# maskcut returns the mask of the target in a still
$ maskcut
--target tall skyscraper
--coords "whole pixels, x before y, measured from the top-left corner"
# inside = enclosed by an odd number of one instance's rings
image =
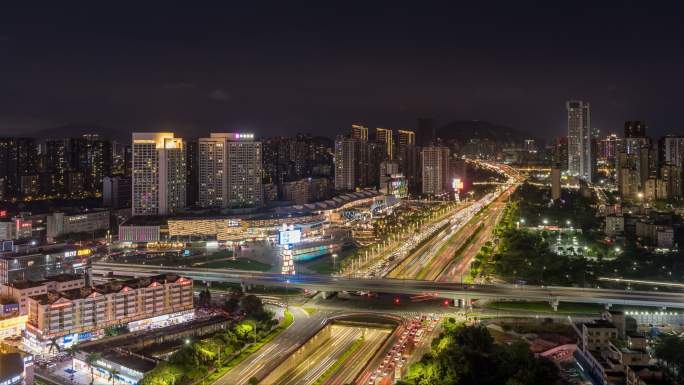
[[[4,193],[5,198],[20,196],[22,190],[27,191],[29,186],[22,187],[22,180],[24,180],[25,184],[37,175],[37,148],[35,140],[31,138],[0,138],[0,178],[3,179]]]
[[[391,129],[381,128],[376,128],[376,141],[381,144],[384,148],[385,156],[387,160],[394,160],[394,152],[393,133]]]
[[[448,188],[450,181],[448,180],[449,174],[449,163],[450,151],[448,147],[440,146],[430,146],[423,148],[421,152],[422,178],[422,193],[428,195],[436,196],[448,192]]]
[[[419,118],[417,126],[417,135],[416,140],[418,146],[425,147],[432,145],[435,138],[435,134],[433,124],[433,120],[430,118]]]
[[[180,138],[175,138],[173,133],[132,133],[132,209],[133,215],[166,215],[186,206],[186,171],[184,141]]]
[[[619,147],[620,139],[616,134],[611,134],[600,140],[600,151],[597,157],[606,162],[610,164],[614,164]]]
[[[572,100],[565,103],[568,115],[568,169],[571,174],[576,175],[588,181],[592,180],[595,167],[595,157],[592,153],[592,133],[590,127],[590,106],[588,102],[582,101]]]
[[[684,167],[684,135],[668,135],[659,139],[660,160],[662,164],[668,164],[675,165],[679,167]]]
[[[360,125],[352,124],[351,138],[356,139],[358,139],[366,141],[368,140],[368,128],[364,126]]]
[[[401,129],[397,131],[398,141],[397,139],[398,145],[398,149],[400,149],[405,146],[410,145],[415,145],[416,143],[416,138],[415,133],[414,131],[406,130],[401,130]]]
[[[410,190],[414,191],[417,184],[419,152],[416,146],[416,135],[414,131],[406,130],[398,130],[397,139],[397,146],[396,157],[399,162],[400,171],[404,174]]]
[[[254,140],[254,135],[250,133],[212,133],[209,138],[200,138],[198,158],[199,204],[203,207],[223,207],[228,208],[257,207],[262,206],[264,201],[262,183],[262,143]]]
[[[368,153],[368,142],[362,139],[350,138],[339,135],[335,141],[334,160],[335,173],[334,185],[336,190],[341,191],[347,191],[356,189],[358,187],[364,187],[367,185]]]
[[[199,204],[199,182],[198,177],[199,169],[199,144],[197,139],[193,139],[185,141],[186,159],[186,201],[187,206],[194,206]]]

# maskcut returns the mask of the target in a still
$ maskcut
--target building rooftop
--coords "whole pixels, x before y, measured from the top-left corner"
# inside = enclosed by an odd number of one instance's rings
[[[147,359],[143,359],[137,356],[122,353],[112,350],[107,350],[102,356],[105,360],[116,363],[124,367],[131,369],[140,373],[144,374],[154,369],[157,364]]]
[[[607,320],[598,319],[600,320],[595,320],[591,322],[585,323],[583,325],[588,328],[616,328],[616,326],[611,322]]]
[[[57,254],[62,253],[68,251],[72,251],[77,250],[76,246],[62,244],[58,246],[51,246],[37,247],[27,252],[8,252],[0,254],[0,259],[17,259],[26,258],[50,254]]]
[[[66,282],[76,280],[84,279],[84,275],[70,274],[61,274],[59,275],[49,276],[42,280],[32,281],[33,280],[21,281],[14,282],[7,285],[21,290],[41,286],[49,282]]]
[[[43,294],[30,297],[43,305],[52,304],[62,299],[71,300],[85,299],[95,293],[98,293],[103,295],[107,294],[153,286],[165,283],[172,283],[181,280],[190,280],[187,278],[181,277],[177,275],[168,273],[150,277],[146,277],[117,282],[109,282],[105,284],[88,287],[74,289],[60,292],[53,291]]]

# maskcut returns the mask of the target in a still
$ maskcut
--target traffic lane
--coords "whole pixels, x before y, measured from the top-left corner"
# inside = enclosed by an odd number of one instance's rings
[[[307,312],[300,308],[296,307],[290,307],[294,317],[293,322],[290,326],[270,342],[254,353],[242,362],[233,368],[216,382],[217,385],[245,385],[251,377],[261,378],[276,367],[293,351],[317,332],[317,325],[320,325],[321,320],[325,321],[325,313],[323,312],[310,316]]]
[[[390,330],[370,328],[366,330],[363,343],[345,362],[338,371],[325,383],[328,385],[339,385],[352,383],[368,363],[377,353],[378,349],[390,334]]]
[[[522,286],[502,284],[480,284],[466,285],[457,283],[387,279],[370,279],[318,276],[314,275],[306,276],[297,275],[289,276],[265,273],[252,273],[248,274],[216,271],[210,273],[198,272],[191,268],[180,269],[169,269],[165,271],[188,276],[198,280],[219,281],[245,280],[251,284],[285,286],[288,280],[292,287],[329,291],[350,290],[370,290],[378,292],[413,294],[431,293],[448,298],[468,294],[484,296],[494,296],[499,295],[503,298],[513,298],[540,299],[555,297],[567,302],[573,297],[585,299],[580,302],[592,302],[586,299],[602,299],[601,303],[613,303],[618,304],[622,301],[639,301],[647,306],[650,300],[653,306],[684,307],[684,295],[677,293],[628,291],[624,290],[564,287],[554,287],[552,292],[550,287]],[[159,274],[158,267],[142,266],[133,267],[125,265],[116,268],[133,275]],[[94,272],[98,271],[95,267]]]
[[[331,332],[331,340],[314,351],[306,360],[277,380],[272,383],[282,385],[297,385],[301,384],[308,385],[312,384],[322,376],[326,370],[332,366],[337,360],[361,335],[361,331],[357,328],[345,327],[340,327],[333,325]]]

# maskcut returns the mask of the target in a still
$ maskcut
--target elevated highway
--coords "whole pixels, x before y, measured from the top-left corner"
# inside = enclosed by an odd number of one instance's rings
[[[411,295],[426,294],[437,297],[463,300],[474,299],[548,301],[555,306],[560,302],[594,303],[608,305],[648,306],[666,308],[684,308],[684,292],[639,291],[592,288],[491,284],[465,284],[461,283],[412,280],[335,277],[319,275],[286,275],[225,269],[184,268],[110,263],[94,263],[92,267],[93,277],[139,277],[170,273],[186,276],[200,281],[238,283],[244,285],[259,285],[297,288],[331,292],[340,291],[368,291]]]

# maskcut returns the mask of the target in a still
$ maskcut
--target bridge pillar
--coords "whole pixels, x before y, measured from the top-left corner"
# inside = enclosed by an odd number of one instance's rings
[[[554,311],[558,311],[559,302],[558,299],[553,299],[550,303]]]

